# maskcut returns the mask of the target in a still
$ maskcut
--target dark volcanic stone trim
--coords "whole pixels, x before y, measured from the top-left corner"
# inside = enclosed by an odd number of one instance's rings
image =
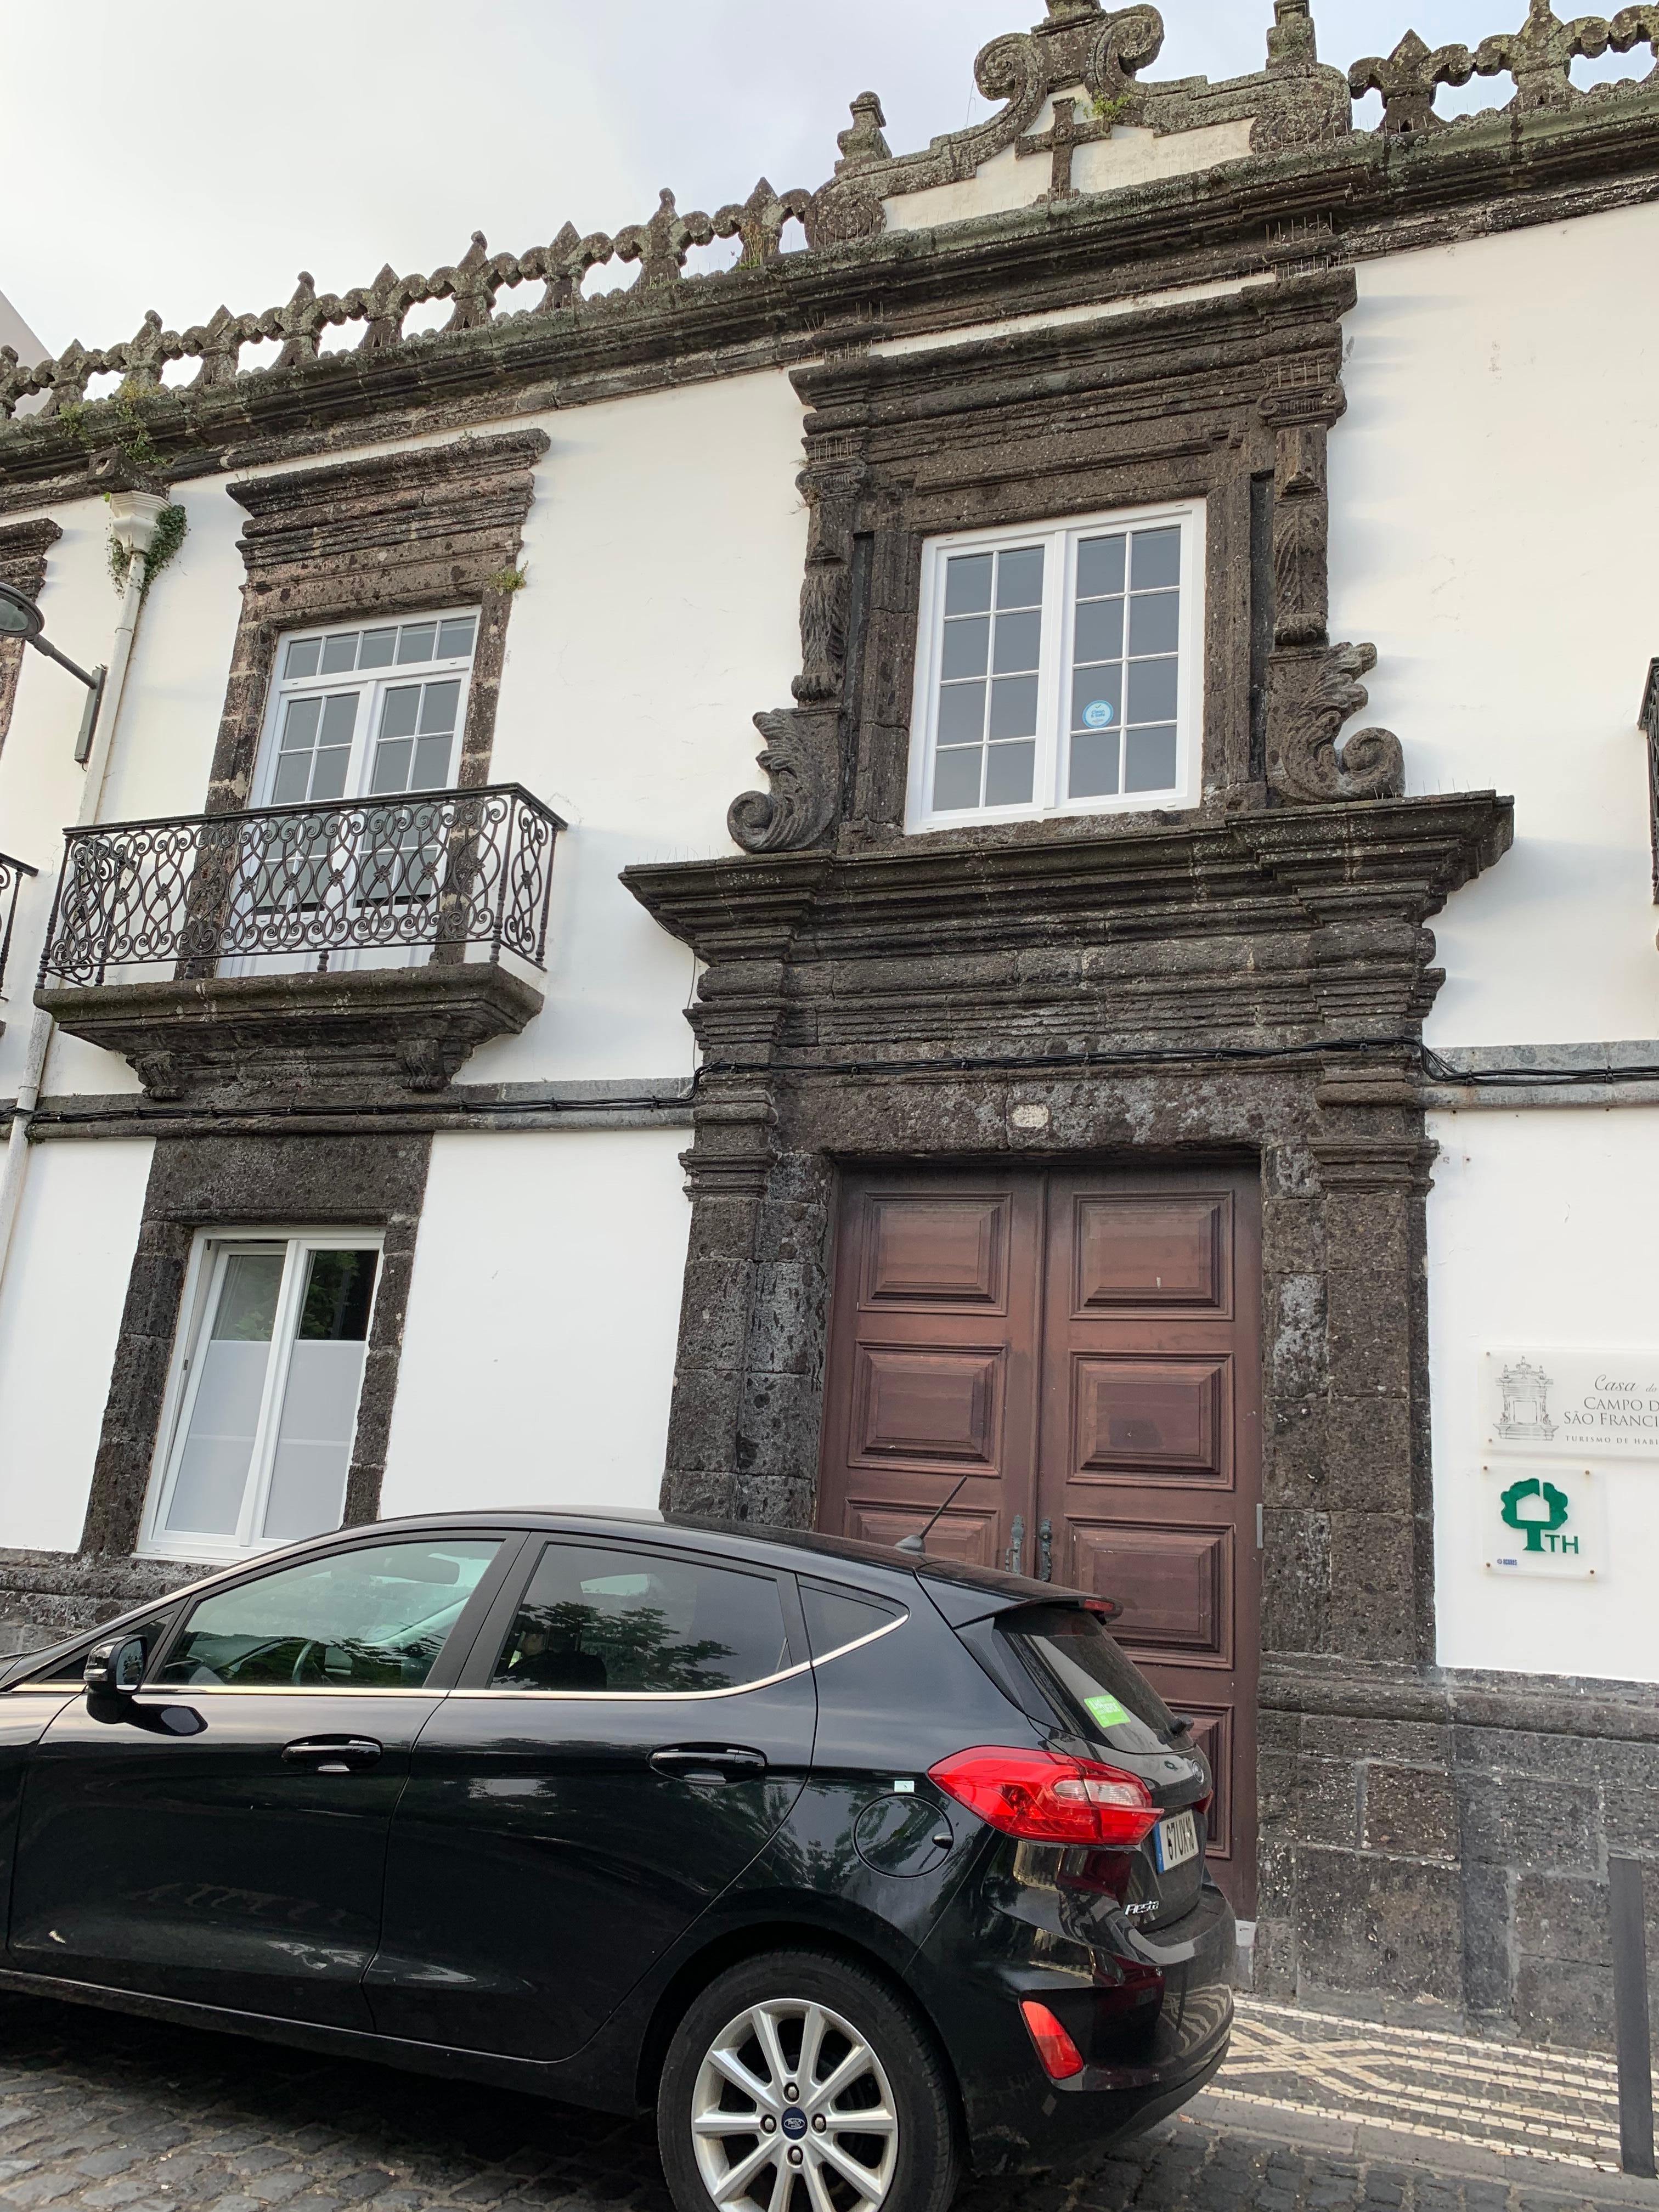
[[[70,1638],[188,1583],[193,1577],[190,1567],[180,1563],[72,1553],[0,1549],[0,1662]]]
[[[36,599],[44,583],[48,552],[64,534],[58,525],[49,519],[42,518],[0,527],[0,580]],[[21,638],[0,637],[0,749],[3,746],[9,731],[25,647]]]
[[[275,1224],[380,1228],[385,1245],[347,1491],[347,1522],[371,1521],[377,1512],[414,1250],[429,1158],[429,1137],[378,1136],[355,1139],[206,1137],[158,1146],[153,1160],[80,1547],[86,1553],[130,1553],[138,1537],[192,1241],[199,1229]]]
[[[1331,642],[1328,635],[1326,434],[1343,413],[1341,319],[1357,297],[1352,271],[1328,270],[1109,319],[1046,326],[918,353],[851,352],[795,373],[794,386],[808,408],[802,488],[812,518],[800,612],[803,664],[792,708],[758,714],[771,792],[741,794],[728,817],[734,839],[750,853],[893,844],[902,836],[911,744],[920,572],[928,538],[1158,503],[1203,501],[1207,519],[1200,817],[1218,817],[1269,805],[1398,797],[1404,787],[1401,747],[1389,732],[1365,731],[1338,751],[1338,733],[1367,701],[1358,678],[1376,664],[1371,646]],[[975,833],[988,841],[1100,833],[1098,817]],[[1185,811],[1110,817],[1113,835],[1187,816]],[[861,611],[864,562],[871,572],[867,620]]]
[[[31,1123],[31,1141],[143,1137],[175,1140],[215,1134],[319,1135],[452,1132],[477,1129],[501,1132],[692,1126],[695,1084],[686,1078],[578,1079],[566,1082],[452,1085],[438,1101],[376,1105],[349,1111],[304,1105],[270,1110],[161,1105],[131,1094],[61,1094],[44,1098]],[[0,1131],[10,1119],[14,1103],[0,1100]]]
[[[207,812],[239,811],[249,800],[279,636],[303,625],[382,617],[477,600],[483,604],[458,780],[466,788],[487,783],[507,618],[514,593],[492,580],[516,568],[534,486],[533,469],[550,445],[544,433],[526,430],[246,481],[228,488],[251,518],[240,543],[248,576],[206,805]]]
[[[1607,1861],[1614,1853],[1659,1863],[1659,1690],[1647,1684],[1389,1665],[1308,1654],[1266,1661],[1261,1686],[1263,1894],[1257,1942],[1258,1990],[1309,1997],[1359,1987],[1436,1997],[1486,2032],[1585,2047],[1611,2045],[1613,2008]],[[1650,1934],[1659,1934],[1659,1894],[1650,1908]]]

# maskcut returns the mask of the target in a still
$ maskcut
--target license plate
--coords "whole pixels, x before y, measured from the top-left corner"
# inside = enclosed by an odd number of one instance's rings
[[[1164,1818],[1153,1831],[1156,1861],[1159,1872],[1168,1872],[1194,1859],[1199,1852],[1199,1838],[1194,1814],[1190,1810]]]

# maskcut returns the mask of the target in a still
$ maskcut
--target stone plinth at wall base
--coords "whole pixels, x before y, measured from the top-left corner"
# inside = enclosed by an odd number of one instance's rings
[[[1335,1663],[1298,1660],[1268,1663],[1262,1681],[1261,1780],[1262,1896],[1254,1960],[1257,1994],[1425,2024],[1462,2020],[1482,2034],[1591,2050],[1612,2048],[1613,2020],[1607,1867],[1609,1855],[1648,1860],[1650,1955],[1659,1967],[1659,1692],[1645,1685]]]
[[[127,1058],[152,1099],[258,1112],[291,1104],[379,1103],[390,1095],[442,1091],[466,1057],[483,1042],[520,1030],[544,1006],[542,992],[495,961],[458,962],[327,972],[42,988],[35,999],[69,1032]]]
[[[208,1571],[175,1561],[143,1560],[123,1555],[0,1549],[0,1662],[58,1644],[186,1585]]]

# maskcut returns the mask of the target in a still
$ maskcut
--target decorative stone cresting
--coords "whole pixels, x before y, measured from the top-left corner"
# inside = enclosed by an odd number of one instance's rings
[[[817,190],[777,191],[763,177],[746,200],[683,215],[667,190],[653,215],[612,234],[563,226],[551,240],[520,254],[491,252],[481,231],[455,264],[404,276],[385,265],[368,285],[323,294],[306,270],[286,303],[235,315],[222,302],[204,322],[174,331],[152,309],[131,338],[100,349],[74,342],[55,358],[29,365],[0,347],[0,424],[31,396],[44,401],[17,434],[35,436],[65,410],[85,404],[92,379],[115,376],[132,399],[160,392],[169,364],[196,361],[194,380],[168,388],[175,402],[312,368],[329,328],[360,324],[355,354],[373,356],[464,337],[508,320],[639,312],[676,289],[692,248],[727,239],[741,245],[736,266],[691,280],[715,285],[777,267],[790,224],[801,225],[810,252],[836,252],[877,239],[887,227],[883,201],[964,179],[1006,149],[1052,162],[1050,200],[1075,199],[1074,152],[1127,124],[1164,135],[1249,121],[1252,152],[1264,155],[1329,145],[1352,134],[1352,95],[1383,93],[1382,136],[1444,129],[1432,108],[1437,85],[1510,74],[1516,88],[1506,112],[1522,117],[1603,101],[1659,84],[1659,65],[1644,81],[1581,89],[1571,82],[1571,61],[1646,46],[1659,54],[1659,0],[1641,0],[1613,16],[1559,21],[1547,0],[1534,0],[1520,29],[1468,46],[1427,47],[1413,31],[1387,57],[1367,57],[1345,73],[1319,63],[1311,0],[1276,0],[1265,70],[1214,85],[1203,76],[1149,84],[1139,76],[1160,53],[1165,29],[1158,7],[1144,4],[1109,11],[1097,0],[1048,0],[1042,24],[992,40],[976,58],[975,82],[1000,112],[907,155],[890,152],[878,95],[860,94],[831,179]],[[639,282],[625,291],[585,296],[589,272],[613,262],[640,265]],[[435,300],[453,303],[440,331],[404,333],[410,310]],[[502,311],[500,296],[529,283],[543,288],[532,307]],[[257,369],[241,367],[243,347],[274,342],[276,358]],[[1036,127],[1049,100],[1055,104],[1048,128]]]
[[[1489,37],[1474,49],[1455,43],[1431,50],[1415,31],[1409,31],[1389,57],[1371,56],[1352,64],[1348,82],[1355,98],[1376,90],[1383,95],[1382,133],[1400,137],[1449,128],[1449,120],[1434,113],[1435,94],[1442,83],[1461,88],[1476,76],[1511,76],[1516,89],[1504,112],[1522,117],[1541,112],[1561,112],[1625,94],[1632,88],[1628,82],[1583,88],[1572,84],[1571,70],[1574,58],[1597,59],[1610,51],[1622,55],[1644,45],[1656,53],[1656,66],[1642,85],[1659,86],[1659,6],[1650,0],[1625,9],[1610,19],[1588,15],[1563,23],[1548,0],[1532,0],[1526,21],[1516,33]]]

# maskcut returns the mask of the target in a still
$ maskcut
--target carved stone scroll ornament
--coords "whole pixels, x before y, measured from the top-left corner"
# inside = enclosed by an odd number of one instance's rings
[[[1310,805],[1404,796],[1404,756],[1397,737],[1376,727],[1356,732],[1339,750],[1337,741],[1341,727],[1368,704],[1368,695],[1359,678],[1375,668],[1377,655],[1373,645],[1336,644],[1275,653],[1268,672],[1268,771],[1271,785],[1282,799]]]
[[[1305,804],[1403,796],[1405,787],[1403,753],[1397,738],[1382,728],[1359,732],[1339,750],[1337,739],[1344,725],[1368,702],[1360,678],[1376,665],[1374,646],[1328,642],[1328,434],[1346,403],[1340,388],[1315,386],[1275,392],[1263,403],[1263,412],[1277,426],[1273,520],[1274,650],[1268,665],[1267,769],[1271,788],[1281,801]]]
[[[769,778],[770,792],[745,792],[732,802],[728,812],[729,834],[744,850],[755,854],[803,849],[823,837],[835,819],[840,775],[840,715],[838,710],[794,708],[759,713],[753,720],[766,744],[757,760]]]
[[[800,600],[802,672],[793,682],[795,708],[757,714],[755,721],[767,744],[758,761],[769,777],[771,792],[743,793],[728,810],[728,827],[735,842],[751,853],[801,849],[823,839],[835,820],[841,782],[841,731],[850,596],[850,551],[857,493],[862,478],[860,466],[830,459],[807,468],[798,480],[810,514],[807,556]]]
[[[851,103],[852,126],[837,138],[841,155],[831,179],[807,199],[804,217],[809,246],[815,252],[856,243],[882,234],[886,221],[880,188],[860,187],[860,173],[891,161],[890,149],[884,137],[885,118],[878,96],[866,91]]]

